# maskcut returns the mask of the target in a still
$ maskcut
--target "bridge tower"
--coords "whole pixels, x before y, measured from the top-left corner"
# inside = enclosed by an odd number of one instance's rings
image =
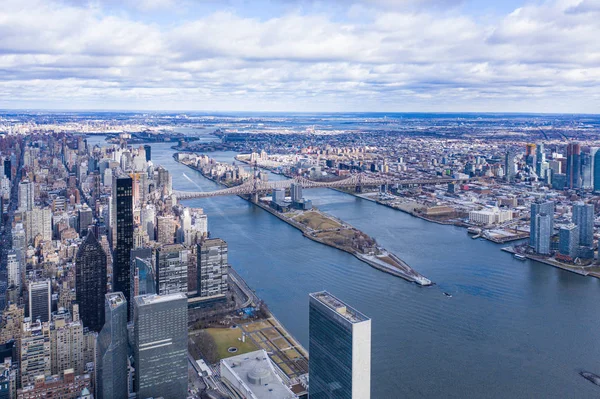
[[[257,161],[255,161],[253,165],[253,185],[251,194],[252,202],[257,203],[258,203],[259,180],[260,172]]]
[[[357,184],[355,188],[355,192],[358,193],[362,193],[362,186],[363,182],[362,181],[363,173],[361,172],[359,172],[357,176]]]

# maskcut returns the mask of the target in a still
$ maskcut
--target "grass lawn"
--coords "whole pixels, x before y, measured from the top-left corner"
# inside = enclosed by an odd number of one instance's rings
[[[238,339],[242,337],[242,331],[238,328],[233,329],[229,328],[209,328],[205,330],[214,338],[217,348],[219,358],[221,359],[258,350],[258,348],[250,341],[248,337],[246,338],[246,342],[242,342]],[[229,353],[227,349],[231,347],[235,347],[239,350],[234,353]]]
[[[319,213],[314,211],[312,212],[306,212],[294,218],[299,222],[305,225],[314,230],[321,230],[341,228],[342,226],[338,222]]]

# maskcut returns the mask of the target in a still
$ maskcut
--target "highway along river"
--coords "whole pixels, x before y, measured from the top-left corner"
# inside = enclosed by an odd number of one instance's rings
[[[290,332],[308,348],[308,293],[326,289],[372,318],[372,392],[374,398],[428,397],[433,398],[530,398],[534,397],[573,398],[599,397],[600,389],[577,374],[581,369],[600,374],[600,280],[583,277],[530,261],[522,262],[501,251],[500,246],[486,241],[470,239],[463,229],[429,223],[383,206],[328,189],[305,190],[315,205],[361,229],[438,285],[425,289],[374,269],[350,255],[304,238],[299,231],[266,212],[237,197],[223,197],[187,201],[186,205],[203,208],[208,215],[211,234],[228,241],[230,261]],[[173,177],[173,188],[181,190],[214,190],[218,186],[189,168],[174,162],[169,143],[152,144],[152,161],[168,168]],[[233,153],[214,153],[209,155],[223,161],[232,160]],[[443,295],[444,291],[451,293],[452,299]]]

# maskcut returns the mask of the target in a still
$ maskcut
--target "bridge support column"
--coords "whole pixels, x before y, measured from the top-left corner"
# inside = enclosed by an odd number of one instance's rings
[[[252,193],[252,202],[257,203],[258,203],[258,193],[256,192],[254,193]]]
[[[355,192],[358,193],[362,193],[362,186],[358,185],[355,188]]]

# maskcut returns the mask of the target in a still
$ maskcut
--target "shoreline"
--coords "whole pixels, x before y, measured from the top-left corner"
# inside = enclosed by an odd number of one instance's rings
[[[468,228],[468,226],[462,222],[455,222],[449,221],[447,222],[431,219],[417,213],[408,211],[399,207],[395,207],[391,205],[369,197],[337,188],[331,188],[334,190],[354,196],[354,197],[373,202],[391,209],[402,212],[409,215],[423,220],[429,222],[441,225],[448,226],[453,226],[463,228]],[[525,239],[529,237],[529,235],[525,236],[515,237],[511,237],[504,239],[497,239],[490,237],[486,235],[481,235],[475,238],[482,238],[488,241],[498,244],[504,244],[508,242],[517,241]]]
[[[530,260],[538,262],[544,264],[569,272],[579,275],[583,277],[592,277],[600,279],[600,274],[596,272],[589,272],[585,270],[583,266],[572,266],[564,265],[559,262],[553,261],[543,258],[528,254],[519,254]],[[504,247],[500,250],[511,254],[517,254],[513,247]],[[579,270],[575,268],[581,269]]]
[[[420,286],[430,286],[434,284],[433,282],[413,269],[396,255],[385,250],[386,254],[401,266],[409,270],[405,272],[398,267],[394,267],[379,260],[375,257],[371,257],[324,241],[317,238],[308,233],[304,226],[288,218],[269,207],[259,202],[255,203],[242,194],[237,196],[253,204],[277,217],[291,226],[301,231],[304,237],[327,246],[343,251],[352,255],[361,261],[378,270],[391,275],[402,278],[407,281],[414,283]],[[221,182],[216,181],[203,173],[202,171],[190,165],[183,163],[176,159],[174,154],[175,161],[196,171],[202,174],[202,176],[218,184],[228,187],[229,186]],[[346,226],[348,223],[342,221]],[[324,214],[328,217],[332,216]],[[410,275],[411,271],[414,275]]]

